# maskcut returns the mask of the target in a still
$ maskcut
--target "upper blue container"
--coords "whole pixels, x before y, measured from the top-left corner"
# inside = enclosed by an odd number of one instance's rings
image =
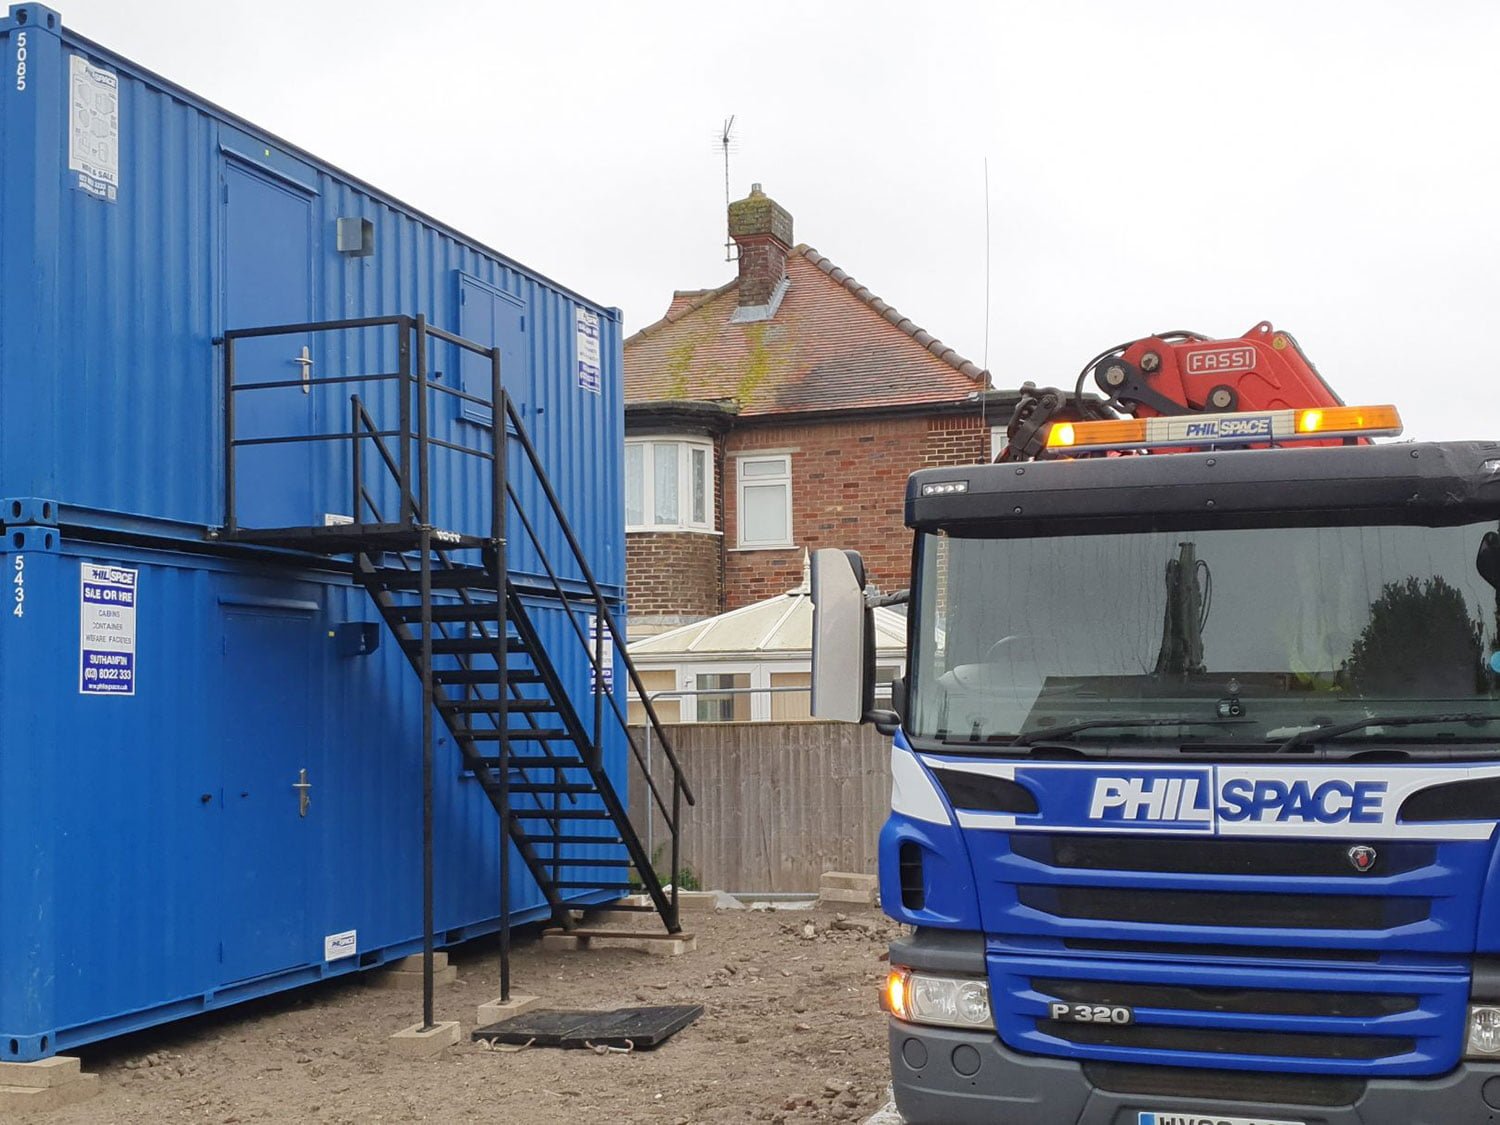
[[[621,333],[619,311],[598,305],[65,29],[56,11],[26,3],[0,21],[0,278],[0,498],[40,497],[59,503],[63,524],[194,538],[224,523],[223,332],[282,323],[424,313],[432,325],[503,351],[502,376],[545,462],[545,467],[606,593],[623,594],[623,508],[598,498],[622,495]],[[348,444],[332,442],[241,451],[237,476],[238,516],[245,527],[317,524],[350,513]],[[240,382],[373,374],[395,370],[395,332],[373,330],[243,342],[237,361]],[[350,391],[364,395],[377,419],[395,429],[395,386],[388,383],[320,386],[239,395],[237,436],[348,432]],[[433,524],[453,530],[482,531],[491,501],[481,466],[470,458],[437,456],[433,466]],[[477,442],[483,410],[438,394],[431,401],[433,436],[466,446]],[[452,386],[489,392],[489,369],[439,345],[429,367]],[[511,571],[539,574],[539,562],[524,536],[512,536]],[[528,511],[545,510],[529,474],[515,475]],[[559,529],[538,527],[552,559],[568,558]]]

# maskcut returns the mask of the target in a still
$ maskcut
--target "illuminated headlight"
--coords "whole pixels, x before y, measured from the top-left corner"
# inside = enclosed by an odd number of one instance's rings
[[[1470,1057],[1491,1058],[1500,1055],[1500,1006],[1470,1006],[1469,1011],[1467,1046],[1466,1054]]]
[[[914,1023],[965,1028],[993,1028],[988,992],[988,983],[981,979],[936,976],[895,967],[889,974],[883,996],[883,1007],[898,1018]]]

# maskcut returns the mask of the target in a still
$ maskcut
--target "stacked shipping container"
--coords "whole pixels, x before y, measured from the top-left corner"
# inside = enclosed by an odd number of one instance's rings
[[[0,631],[0,1061],[38,1058],[79,1043],[398,957],[420,947],[420,685],[395,644],[355,656],[338,626],[379,619],[343,566],[234,548],[213,538],[225,515],[223,331],[281,323],[422,313],[435,325],[503,351],[503,373],[596,576],[619,611],[622,588],[620,317],[66,30],[56,12],[26,3],[0,21],[0,452],[0,518],[10,594]],[[437,926],[452,941],[493,929],[498,915],[498,828],[492,810],[440,735],[437,751]],[[241,525],[318,525],[350,514],[349,443],[333,441],[242,450],[235,475]],[[349,332],[245,342],[239,381],[394,371],[394,332]],[[239,410],[238,437],[347,432],[350,388],[393,421],[395,383],[269,391]],[[433,524],[482,535],[491,502],[482,463],[445,454],[433,458]],[[591,688],[588,664],[559,603],[528,603],[580,712]],[[434,436],[468,446],[482,441],[485,411],[439,394],[431,403]],[[514,462],[513,480],[565,582],[579,576],[532,478]],[[435,378],[488,394],[488,375],[439,348],[431,357]],[[544,915],[543,897],[514,861],[516,920]],[[509,545],[512,574],[541,574],[540,554],[518,533]],[[618,789],[624,791],[624,742],[605,748]]]

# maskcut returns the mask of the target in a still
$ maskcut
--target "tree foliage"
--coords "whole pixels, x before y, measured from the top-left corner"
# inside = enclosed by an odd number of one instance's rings
[[[1370,608],[1370,620],[1352,648],[1343,670],[1349,684],[1363,694],[1380,696],[1431,697],[1469,696],[1485,683],[1483,668],[1483,628],[1481,622],[1471,618],[1463,593],[1439,576],[1426,579],[1410,576],[1401,581],[1387,583]]]

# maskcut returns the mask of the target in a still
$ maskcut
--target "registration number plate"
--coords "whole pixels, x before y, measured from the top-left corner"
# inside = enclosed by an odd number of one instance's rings
[[[1134,1023],[1134,1010],[1126,1006],[1055,1002],[1049,1005],[1049,1016],[1053,1021],[1103,1024],[1107,1025],[1124,1026]]]
[[[1232,1117],[1194,1112],[1172,1111],[1143,1111],[1138,1113],[1138,1125],[1306,1125],[1305,1122],[1279,1119]]]

